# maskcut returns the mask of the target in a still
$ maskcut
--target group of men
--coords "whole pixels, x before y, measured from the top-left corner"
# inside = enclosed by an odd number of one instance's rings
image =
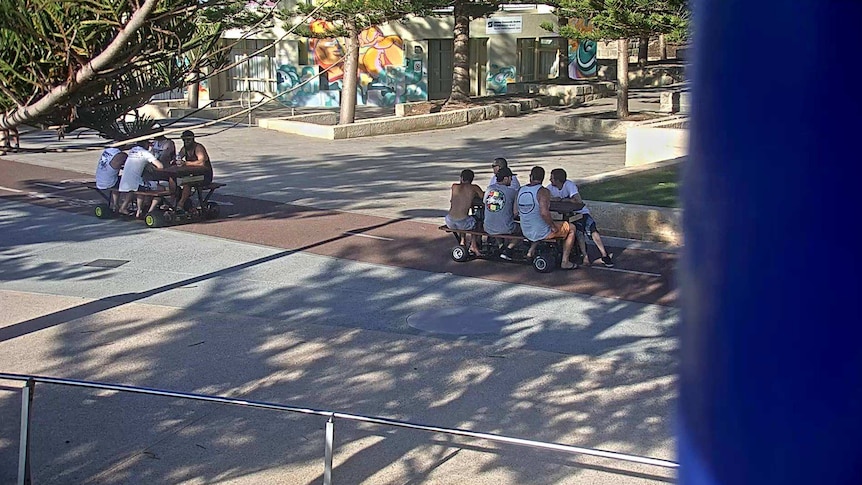
[[[564,169],[558,168],[551,171],[549,185],[543,186],[545,170],[538,166],[531,168],[529,184],[522,186],[509,167],[506,158],[496,158],[492,165],[494,173],[486,190],[473,183],[475,173],[469,169],[461,171],[459,183],[453,184],[451,190],[450,209],[445,218],[446,226],[455,231],[469,231],[478,229],[480,225],[489,236],[502,235],[522,235],[532,243],[526,255],[528,259],[533,258],[539,241],[562,238],[563,242],[562,269],[578,268],[578,262],[571,260],[571,252],[577,239],[583,258],[582,264],[590,264],[586,248],[586,238],[590,237],[601,253],[601,261],[605,266],[612,267],[613,263],[603,244],[595,222],[580,196],[576,184],[568,179]],[[569,200],[581,207],[571,219],[575,227],[567,220],[554,220],[550,210],[551,200]],[[469,245],[469,251],[479,255],[479,236],[474,237],[462,232],[462,244]],[[482,199],[484,214],[481,221],[470,212],[475,199]],[[510,260],[517,241],[511,240],[499,257]]]
[[[130,146],[119,148],[106,148],[101,154],[96,170],[96,187],[101,190],[118,189],[111,194],[110,209],[116,212],[142,219],[160,205],[161,197],[147,196],[147,192],[152,192],[160,189],[161,183],[147,176],[146,169],[149,164],[157,170],[172,165],[194,167],[202,167],[208,169],[204,182],[209,183],[212,179],[212,168],[208,153],[203,145],[195,141],[195,134],[187,129],[180,135],[184,145],[177,151],[174,142],[161,134],[150,140],[141,140]],[[184,185],[176,203],[177,211],[182,213],[191,194],[191,186]],[[134,214],[128,211],[133,191],[136,195],[137,209]],[[171,180],[168,184],[172,193],[177,193],[176,188]],[[144,211],[144,207],[149,207],[148,212]]]

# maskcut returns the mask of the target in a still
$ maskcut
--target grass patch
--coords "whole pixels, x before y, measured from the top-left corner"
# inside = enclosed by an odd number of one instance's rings
[[[648,170],[603,181],[584,185],[579,187],[583,199],[590,200],[676,208],[680,208],[679,191],[680,164],[675,164],[671,166]]]

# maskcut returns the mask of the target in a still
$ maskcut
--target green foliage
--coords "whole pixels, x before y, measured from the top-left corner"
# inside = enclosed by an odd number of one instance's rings
[[[0,0],[0,103],[0,113],[9,114],[30,105],[61,85],[71,86],[70,95],[60,100],[45,114],[26,120],[28,124],[65,126],[68,132],[81,127],[94,128],[107,135],[113,130],[108,128],[126,113],[146,103],[153,95],[184,86],[190,73],[223,65],[226,59],[224,49],[219,49],[219,39],[226,29],[258,22],[263,14],[247,11],[247,0],[159,0],[142,27],[134,33],[131,41],[123,45],[110,68],[97,73],[93,79],[81,85],[74,84],[77,73],[107,48],[135,12],[135,2],[124,0]]]
[[[685,36],[688,29],[690,14],[688,0],[559,0],[558,7],[560,15],[588,20],[588,24],[576,27],[564,26],[559,29],[559,34],[564,37],[576,39],[609,40],[666,34],[680,38]]]
[[[409,15],[423,16],[431,14],[432,9],[444,6],[446,2],[437,0],[321,0],[312,4],[299,3],[296,9],[297,13],[305,16],[314,13],[315,20],[322,20],[332,23],[331,28],[325,32],[311,32],[306,26],[302,26],[296,31],[302,35],[313,37],[339,37],[346,36],[345,24],[350,23],[359,31],[369,27],[404,18]]]

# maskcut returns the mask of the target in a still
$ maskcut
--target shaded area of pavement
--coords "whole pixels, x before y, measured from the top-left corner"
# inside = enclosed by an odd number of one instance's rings
[[[673,456],[669,417],[675,394],[675,309],[456,276],[375,265],[227,241],[179,231],[154,230],[30,205],[0,201],[0,306],[12,309],[0,314],[0,329],[13,331],[0,344],[0,368],[10,372],[45,374],[217,394],[356,412],[668,458]],[[41,386],[36,393],[34,472],[41,483],[156,483],[189,481],[251,483],[320,483],[323,421],[126,395]],[[471,483],[649,483],[669,480],[652,469],[589,459],[575,459],[444,437],[337,423],[336,480],[347,483],[462,483],[467,476]],[[496,333],[476,335],[426,334],[407,324],[408,316],[439,307],[459,308],[484,307],[507,315],[510,321]],[[0,467],[8,480],[14,464],[19,396],[12,390],[0,391]],[[101,258],[129,261],[116,268],[85,267],[84,263]]]

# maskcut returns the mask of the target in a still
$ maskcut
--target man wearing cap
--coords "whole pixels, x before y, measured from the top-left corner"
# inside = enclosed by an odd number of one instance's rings
[[[186,129],[181,135],[183,146],[178,153],[178,164],[190,167],[204,167],[209,170],[204,174],[205,178],[203,184],[206,185],[211,184],[213,175],[211,161],[205,148],[202,144],[195,142],[195,134],[191,131]],[[182,188],[182,194],[177,206],[180,210],[184,210],[191,193],[191,187],[185,184]]]
[[[497,182],[490,185],[485,192],[483,201],[485,206],[484,217],[484,229],[490,235],[507,235],[520,233],[519,225],[515,223],[514,217],[517,212],[515,201],[519,191],[512,187],[512,173],[508,167],[500,167],[496,173]],[[515,246],[517,242],[512,239],[500,255],[501,259],[512,260],[511,251]]]
[[[508,168],[508,163],[506,159],[501,157],[497,157],[492,163],[492,168],[494,172],[489,183],[489,186],[497,183],[499,177],[498,177],[497,173],[500,168]],[[521,186],[516,175],[512,173],[511,187],[517,191]]]
[[[174,142],[166,137],[163,133],[159,133],[152,141],[150,151],[163,165],[168,166],[174,161],[176,153],[176,147]]]

